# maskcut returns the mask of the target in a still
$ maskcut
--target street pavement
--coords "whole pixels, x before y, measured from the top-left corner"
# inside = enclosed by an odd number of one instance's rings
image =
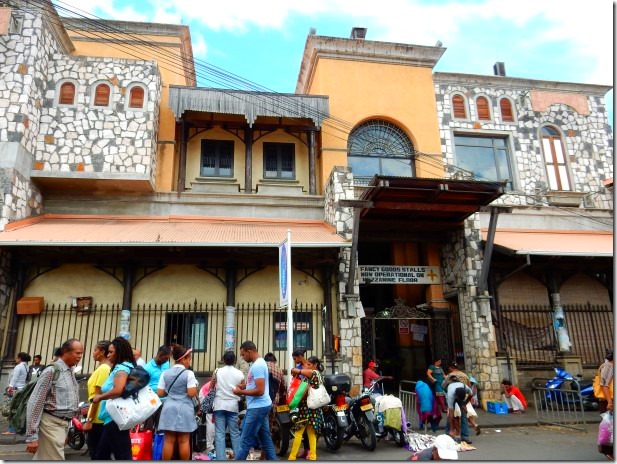
[[[523,426],[525,427],[491,428],[483,428],[481,435],[470,437],[476,450],[459,453],[459,459],[467,461],[493,461],[497,460],[512,461],[606,461],[605,457],[597,452],[597,426],[590,426],[587,433],[569,430],[552,426]],[[409,451],[399,447],[392,441],[380,441],[373,452],[366,451],[358,440],[353,439],[336,452],[329,452],[326,447],[321,438],[318,443],[318,461],[390,461],[405,460],[413,454]],[[30,460],[32,456],[25,452],[25,444],[19,443],[10,445],[0,445],[0,459],[5,461],[18,460]],[[70,461],[87,461],[89,456],[81,454],[86,450],[76,451],[66,448],[66,459]]]

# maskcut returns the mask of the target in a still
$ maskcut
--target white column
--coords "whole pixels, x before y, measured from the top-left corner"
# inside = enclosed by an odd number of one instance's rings
[[[235,327],[235,316],[236,308],[233,306],[226,306],[225,311],[225,330],[224,351],[235,351],[236,328]]]

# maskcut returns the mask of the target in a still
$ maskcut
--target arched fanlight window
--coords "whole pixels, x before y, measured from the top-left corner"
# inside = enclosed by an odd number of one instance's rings
[[[476,105],[478,117],[479,120],[489,120],[491,119],[489,103],[488,98],[481,96],[476,99]]]
[[[95,89],[94,100],[94,106],[101,106],[105,107],[109,106],[111,93],[111,87],[106,84],[102,83],[97,85]]]
[[[144,107],[145,93],[144,88],[140,86],[136,85],[137,86],[132,87],[129,94],[129,108],[136,109],[140,109]]]
[[[504,122],[514,122],[514,116],[512,106],[512,102],[507,98],[502,98],[499,103],[501,115],[501,120]]]
[[[354,180],[358,183],[366,183],[375,175],[398,176],[415,176],[414,157],[415,151],[412,143],[403,130],[393,124],[383,120],[369,120],[354,128],[348,138],[348,163],[354,175]]]
[[[453,114],[454,118],[467,119],[466,105],[464,97],[460,95],[456,94],[457,95],[453,95],[451,100],[452,102]]]
[[[555,128],[548,126],[544,126],[541,131],[542,141],[542,145],[550,190],[567,191],[571,190],[571,186],[568,173],[568,168],[566,162],[566,158],[561,136]]]

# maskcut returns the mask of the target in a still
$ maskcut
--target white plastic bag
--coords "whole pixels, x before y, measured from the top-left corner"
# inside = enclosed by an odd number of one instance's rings
[[[317,371],[315,371],[318,377],[320,386],[316,389],[309,386],[308,391],[307,404],[308,408],[313,409],[318,409],[330,403],[330,396],[327,391],[323,384],[322,378]]]
[[[130,397],[126,399],[118,398],[106,401],[106,411],[118,426],[120,430],[128,430],[143,422],[153,414],[158,409],[161,403],[159,398],[148,385],[140,390],[136,398]]]

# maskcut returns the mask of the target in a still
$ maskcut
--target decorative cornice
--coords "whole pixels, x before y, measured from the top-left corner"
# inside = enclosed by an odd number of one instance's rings
[[[479,86],[477,85],[495,86],[504,89],[510,88],[520,90],[525,90],[534,89],[547,91],[580,93],[587,95],[599,95],[604,96],[613,86],[603,85],[541,80],[504,76],[452,73],[434,72],[433,77],[435,84],[468,85]]]
[[[363,40],[365,39],[349,39],[310,35],[306,39],[305,48],[297,82],[296,93],[306,93],[310,88],[318,60],[322,58],[398,65],[404,66],[427,67],[433,68],[447,48]]]

